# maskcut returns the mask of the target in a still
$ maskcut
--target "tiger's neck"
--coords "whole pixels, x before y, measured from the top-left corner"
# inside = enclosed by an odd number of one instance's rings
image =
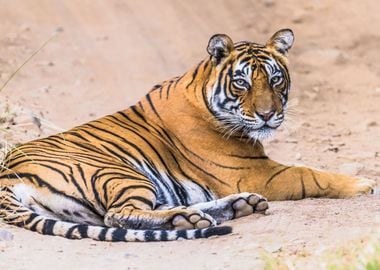
[[[247,156],[261,156],[265,155],[261,143],[248,143],[239,137],[234,137],[226,138],[219,130],[214,116],[208,105],[208,94],[212,87],[215,81],[215,71],[209,59],[206,59],[183,75],[156,86],[135,106],[151,123],[155,123],[171,134],[189,149],[196,153],[199,153],[214,158],[222,157],[226,155]]]

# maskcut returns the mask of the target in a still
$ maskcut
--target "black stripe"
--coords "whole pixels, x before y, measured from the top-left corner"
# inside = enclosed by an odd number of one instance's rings
[[[79,226],[77,225],[73,225],[72,227],[68,229],[65,235],[66,238],[71,239],[75,239],[75,238],[72,234],[74,230]]]
[[[137,158],[136,158],[119,145],[113,142],[105,140],[105,139],[95,135],[85,130],[82,130],[85,132],[102,142],[105,142],[111,145],[117,149],[128,157],[132,159],[136,162],[139,163]],[[143,153],[139,148],[138,146],[127,141],[123,138],[107,130],[96,127],[93,127],[96,129],[104,132],[110,134],[119,138],[125,143],[133,148],[141,154],[143,154]],[[112,154],[119,159],[124,162],[128,162],[128,160],[126,160],[124,156],[122,156],[114,151],[113,151],[108,147],[106,145],[102,144],[102,148],[103,147]]]
[[[87,183],[84,171],[82,168],[81,164],[75,164],[76,167],[79,173],[84,184],[87,189],[88,189]]]
[[[138,201],[147,205],[152,209],[154,208],[153,202],[144,197],[140,196],[130,196],[126,201],[134,200]]]
[[[186,73],[185,73],[181,76],[176,78],[175,82],[174,83],[174,89],[180,81],[188,74]]]
[[[228,156],[237,158],[242,159],[248,159],[252,160],[259,159],[269,159],[268,156],[242,156],[233,154],[229,154]]]
[[[56,220],[49,219],[45,219],[44,222],[42,230],[42,234],[47,235],[54,235],[53,231],[54,227],[57,222]]]
[[[326,190],[330,187],[328,186],[325,188],[322,187],[318,181],[316,177],[314,171],[313,173],[312,169],[309,169],[310,172],[312,176],[313,180],[319,189],[324,190]]]
[[[166,99],[170,98],[169,97],[170,92],[173,82],[169,82],[169,85],[165,86],[167,87],[166,95]]]
[[[95,182],[99,179],[98,174],[98,173],[102,171],[104,169],[99,169],[95,171],[95,172],[91,177],[91,183],[92,191],[94,195],[94,197],[97,203],[101,205],[104,208],[102,209],[107,209],[106,206],[103,201],[99,193],[99,192],[96,187],[96,183]]]
[[[207,238],[214,235],[223,235],[228,234],[232,232],[232,228],[228,226],[218,226],[216,227],[211,227],[204,230],[203,236]]]
[[[114,230],[113,228],[112,237],[112,241],[116,242],[121,241],[126,241],[125,239],[126,233],[127,235],[127,230],[125,229],[115,228]]]
[[[199,155],[192,151],[179,140],[178,137],[175,137],[176,141],[177,142],[183,147],[185,151],[189,153],[202,161],[204,161],[208,163],[210,163],[218,167],[235,170],[248,169],[252,168],[250,167],[236,167],[228,166],[223,164],[217,163],[211,160],[205,159]],[[180,153],[181,153],[180,149],[174,144],[173,146],[177,149],[178,149]],[[183,154],[181,155],[189,161]],[[267,156],[266,158],[268,158]]]
[[[17,166],[23,163],[27,162],[31,162],[35,164],[49,169],[56,172],[61,175],[61,176],[65,181],[67,183],[69,182],[68,178],[67,178],[65,173],[64,173],[58,169],[46,164],[44,164],[41,162],[51,163],[59,165],[67,168],[70,170],[72,170],[70,166],[63,163],[59,162],[55,160],[47,159],[34,159],[32,160],[25,160],[14,163],[11,164],[12,167]]]
[[[30,196],[31,198],[34,202],[35,203],[39,206],[45,210],[49,212],[54,213],[54,211],[50,208],[42,203],[38,201],[32,196]]]
[[[160,233],[160,235],[159,240],[162,241],[168,241],[168,234],[166,230],[162,230]]]
[[[274,178],[278,176],[278,175],[291,168],[293,167],[286,167],[282,169],[273,174],[266,182],[265,186],[267,187]]]
[[[162,120],[153,103],[151,99],[150,94],[148,94],[147,93],[146,98],[149,104],[153,111],[160,120],[162,121]]]
[[[190,82],[187,84],[185,88],[187,89],[194,81],[198,73],[199,69],[203,63],[203,61],[201,61],[197,66],[192,74],[192,78]]]
[[[144,237],[145,241],[155,241],[155,234],[153,230],[146,230],[144,233]]]
[[[199,229],[195,231],[194,237],[197,238],[202,238],[203,237],[202,232],[202,231],[203,230]]]
[[[80,226],[79,224],[77,228],[79,232],[79,233],[81,236],[81,238],[86,238],[90,237],[88,235],[88,230],[89,226],[84,224],[80,224]]]
[[[39,215],[35,213],[31,213],[28,218],[27,220],[16,223],[15,224],[15,225],[20,227],[24,227],[30,223],[37,217],[39,216]],[[18,218],[19,218],[19,216],[15,217]]]
[[[181,238],[188,239],[187,232],[187,230],[178,230],[176,234],[176,239]]]
[[[45,143],[52,146],[62,150],[65,148],[62,145],[62,138],[60,138],[57,140],[54,135],[49,137],[48,137],[43,140],[39,141],[39,143]]]
[[[103,218],[89,202],[85,202],[76,198],[76,197],[68,195],[58,190],[47,182],[43,180],[43,179],[36,175],[27,173],[19,173],[16,175],[8,175],[11,177],[9,178],[13,178],[17,179],[25,177],[29,179],[34,182],[33,180],[35,180],[37,185],[41,187],[45,187],[49,189],[52,193],[63,196],[67,197],[68,199],[73,201],[79,204],[83,207],[90,211],[101,219]]]
[[[87,125],[93,128],[103,132],[107,134],[109,134],[119,139],[126,144],[130,146],[140,154],[144,157],[144,152],[139,148],[142,148],[128,141],[124,138],[108,130],[88,124]],[[85,132],[102,142],[105,142],[111,145],[117,149],[128,157],[134,160],[136,163],[141,164],[137,158],[132,155],[131,154],[131,153],[127,151],[119,145],[113,142],[106,140],[105,139],[95,135],[85,130],[82,130]],[[113,152],[115,155],[123,161],[126,159],[115,152]],[[141,137],[141,135],[137,133],[132,130],[128,129],[129,131],[134,132],[137,136]],[[101,145],[108,150],[110,149],[108,147],[103,144]]]
[[[215,83],[216,85],[217,83],[217,85],[214,95],[218,95],[223,89],[221,87],[222,79],[223,79],[225,75],[224,73],[226,70],[230,65],[230,64],[226,65],[225,65],[220,72],[218,77]]]
[[[37,231],[37,228],[38,224],[42,222],[43,221],[42,217],[40,220],[36,221],[33,225],[28,228],[29,230],[33,231]]]
[[[67,134],[78,138],[87,142],[91,142],[89,140],[77,132],[75,131],[66,131],[68,132],[64,132]]]
[[[125,192],[131,189],[146,189],[150,191],[156,196],[156,190],[148,186],[144,185],[131,185],[126,187],[125,187],[118,191],[118,193],[115,198],[114,197],[111,203],[110,201],[110,208],[112,208],[114,204],[116,204],[120,198],[124,195],[125,195]],[[127,200],[129,199],[127,196]]]
[[[103,241],[107,240],[106,239],[106,235],[109,229],[108,228],[105,228],[101,229],[101,230],[98,236],[98,240]]]
[[[105,203],[106,202],[108,202],[108,183],[114,180],[123,180],[127,179],[123,176],[114,176],[109,178],[105,181],[104,182],[102,186],[103,195]],[[153,184],[147,180],[149,179],[140,179],[138,178],[139,181],[143,181],[148,183],[151,184]]]
[[[138,104],[141,110],[144,111],[143,105],[142,104],[140,100],[138,103]]]
[[[302,190],[302,197],[301,197],[302,199],[306,198],[306,190],[304,181],[303,176],[301,173],[301,180],[300,178]]]

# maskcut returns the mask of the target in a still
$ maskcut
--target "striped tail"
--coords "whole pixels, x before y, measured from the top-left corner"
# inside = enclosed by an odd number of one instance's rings
[[[232,228],[228,226],[220,226],[201,229],[179,230],[141,230],[114,228],[73,223],[47,218],[36,213],[26,207],[16,198],[11,190],[7,188],[2,188],[0,200],[0,219],[7,223],[28,229],[46,235],[51,235],[64,237],[70,239],[77,239],[90,238],[96,240],[117,242],[121,241],[128,242],[134,242],[139,241],[143,242],[154,241],[171,241],[181,239],[191,239],[206,238],[217,235],[223,235],[231,233]]]

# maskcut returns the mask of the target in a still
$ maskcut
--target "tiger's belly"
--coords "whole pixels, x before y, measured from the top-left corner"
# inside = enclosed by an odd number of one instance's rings
[[[187,206],[192,205],[198,203],[205,202],[217,199],[217,196],[213,193],[194,180],[187,179],[186,176],[182,176],[181,179],[174,179],[169,173],[162,171],[154,167],[143,166],[138,169],[154,184],[158,192],[156,200],[157,207],[164,205],[170,207],[183,206]]]
[[[31,185],[25,184],[16,184],[12,189],[17,198],[21,201],[24,206],[39,214],[48,218],[83,224],[98,225],[104,225],[103,219],[104,213],[98,213],[71,199],[63,195],[55,194],[45,190],[42,190]]]

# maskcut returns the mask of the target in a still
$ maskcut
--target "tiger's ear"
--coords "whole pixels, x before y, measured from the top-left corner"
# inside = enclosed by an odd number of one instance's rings
[[[269,40],[266,45],[267,47],[271,47],[278,51],[279,52],[284,55],[286,55],[288,51],[292,46],[294,41],[294,35],[292,30],[290,29],[284,29],[277,31]]]
[[[232,39],[228,36],[224,34],[214,34],[210,39],[208,44],[207,51],[212,57],[216,62],[216,64],[219,64],[222,59],[226,57],[230,54],[234,47]]]

